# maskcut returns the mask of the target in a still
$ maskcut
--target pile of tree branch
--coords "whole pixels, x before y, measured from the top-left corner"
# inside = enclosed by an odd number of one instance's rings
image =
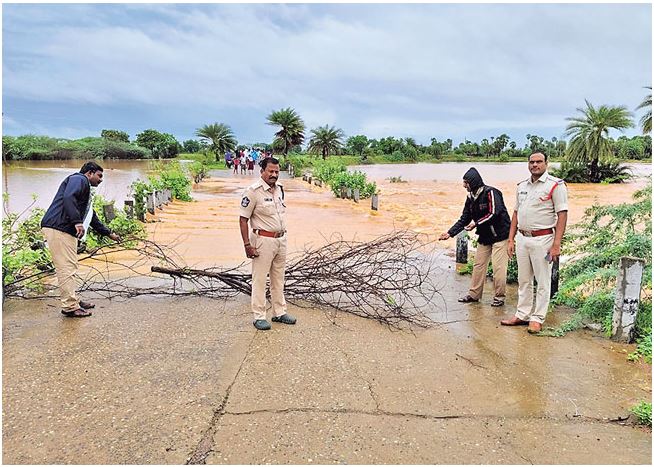
[[[367,242],[345,241],[341,238],[330,239],[326,245],[295,254],[287,260],[285,292],[288,301],[298,306],[319,307],[325,309],[345,312],[375,320],[394,328],[409,324],[425,327],[433,323],[424,311],[440,293],[433,281],[434,274],[431,254],[423,252],[428,244],[421,240],[421,235],[408,231],[398,231]],[[231,269],[212,268],[194,269],[186,267],[172,247],[166,247],[141,239],[136,247],[120,247],[107,252],[107,247],[99,248],[88,255],[84,264],[87,269],[80,291],[92,292],[108,298],[151,295],[200,296],[224,299],[251,292],[251,274],[243,271],[245,263]],[[35,289],[29,280],[23,279],[20,288],[17,283],[4,286],[9,296],[23,296],[26,288]],[[129,262],[112,260],[118,252],[133,251],[135,259]],[[42,271],[33,278],[39,280],[50,271]]]

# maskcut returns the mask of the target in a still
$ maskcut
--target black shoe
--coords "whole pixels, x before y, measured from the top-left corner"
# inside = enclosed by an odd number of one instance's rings
[[[296,324],[296,318],[291,315],[287,313],[283,315],[278,317],[273,317],[272,320],[274,322],[279,322],[285,324],[292,325]]]
[[[79,318],[88,317],[92,315],[92,312],[80,308],[73,310],[61,310],[61,312],[65,317],[74,318]]]
[[[267,320],[263,319],[259,319],[254,321],[254,327],[258,330],[269,330],[271,329],[271,325]]]
[[[91,309],[95,308],[95,304],[90,302],[87,302],[80,300],[79,303],[80,308],[87,309]]]

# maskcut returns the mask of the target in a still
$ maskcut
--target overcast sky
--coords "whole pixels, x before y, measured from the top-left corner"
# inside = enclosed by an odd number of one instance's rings
[[[475,140],[506,133],[522,145],[527,133],[561,138],[568,118],[588,99],[592,104],[623,105],[633,111],[648,92],[643,86],[651,86],[652,54],[651,5],[562,4],[457,4],[394,5],[390,4],[271,4],[175,5],[139,4],[4,4],[3,9],[3,133],[13,135],[32,133],[67,138],[98,136],[103,128],[126,130],[132,138],[147,127],[174,134],[180,141],[194,137],[195,130],[206,123],[221,122],[231,126],[240,143],[271,142],[274,129],[265,123],[270,111],[290,106],[298,111],[309,129],[328,124],[342,128],[347,135],[412,137],[423,144],[432,139]],[[643,111],[634,112],[637,121]]]

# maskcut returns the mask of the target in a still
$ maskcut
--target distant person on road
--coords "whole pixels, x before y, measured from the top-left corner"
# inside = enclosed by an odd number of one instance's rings
[[[93,161],[84,164],[81,168],[79,173],[75,173],[67,177],[61,184],[50,206],[46,212],[41,222],[41,226],[54,263],[62,307],[61,313],[66,317],[77,318],[91,316],[93,312],[87,311],[95,307],[93,303],[81,301],[76,294],[76,280],[79,267],[77,255],[77,249],[78,239],[85,239],[89,226],[101,235],[108,236],[115,241],[120,241],[120,237],[100,222],[92,207],[91,187],[97,187],[103,180],[103,168]]]
[[[225,165],[227,169],[230,169],[233,163],[232,154],[229,150],[225,152]]]
[[[241,174],[246,174],[247,168],[247,164],[249,156],[249,152],[246,152],[241,158],[240,164]]]
[[[510,319],[502,320],[501,324],[507,326],[528,325],[528,332],[533,334],[540,332],[548,311],[551,288],[552,263],[559,260],[562,240],[566,228],[568,207],[567,189],[564,180],[553,177],[547,173],[548,162],[547,155],[539,152],[530,155],[528,165],[531,177],[519,183],[517,188],[515,209],[513,213],[508,240],[508,252],[511,257],[516,251],[518,268],[518,301],[516,315]],[[538,284],[535,305],[533,295],[533,283],[534,277]]]
[[[241,157],[237,154],[233,161],[234,165],[234,168],[233,172],[234,174],[238,174],[239,167],[241,159]]]
[[[254,158],[251,153],[247,160],[247,167],[249,175],[254,173]]]
[[[475,168],[471,168],[463,175],[463,185],[468,193],[461,217],[449,230],[440,236],[438,240],[445,240],[455,236],[464,230],[470,231],[475,229],[478,236],[478,246],[475,254],[473,270],[469,293],[457,301],[464,303],[478,302],[481,298],[487,273],[488,264],[492,257],[494,296],[491,306],[496,307],[503,306],[505,302],[506,282],[508,263],[507,240],[509,236],[510,218],[504,203],[501,191],[495,188],[484,184],[482,177]]]
[[[296,318],[287,313],[287,306],[284,296],[284,284],[287,248],[286,213],[283,188],[278,182],[280,169],[278,159],[264,159],[261,164],[261,178],[245,190],[241,199],[240,208],[239,227],[247,258],[252,258],[252,281],[251,304],[254,317],[253,325],[259,330],[267,330],[272,327],[266,318],[266,277],[270,276],[270,296],[272,308],[272,321],[291,325],[296,323]],[[248,229],[248,222],[252,230]]]

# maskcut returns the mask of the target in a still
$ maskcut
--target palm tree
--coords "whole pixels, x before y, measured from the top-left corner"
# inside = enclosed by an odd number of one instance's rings
[[[287,108],[272,112],[267,118],[268,124],[281,127],[281,129],[274,134],[279,142],[283,142],[284,151],[284,155],[287,155],[290,148],[302,144],[304,140],[305,123],[293,108]]]
[[[221,123],[212,123],[197,129],[195,135],[210,142],[210,150],[215,154],[217,162],[219,160],[221,155],[228,151],[236,150],[237,141],[231,129],[228,125]]]
[[[343,146],[342,138],[345,136],[343,130],[325,125],[326,126],[316,128],[311,130],[312,136],[309,141],[308,150],[314,152],[321,152],[323,159],[325,159],[329,156],[330,152],[336,152],[341,149]]]
[[[646,109],[646,112],[640,120],[640,124],[643,134],[648,134],[652,132],[652,96],[651,92],[652,88],[651,86],[645,88],[650,90],[650,94],[644,98],[640,105],[635,110]]]
[[[568,149],[568,159],[572,162],[589,163],[589,174],[591,181],[597,181],[599,172],[598,165],[600,161],[604,162],[610,160],[613,156],[611,142],[608,138],[610,129],[616,129],[620,131],[633,127],[632,115],[625,106],[607,106],[603,105],[596,108],[586,100],[586,109],[578,108],[577,111],[581,112],[582,116],[566,118],[571,122],[566,128],[565,136],[572,136]]]

